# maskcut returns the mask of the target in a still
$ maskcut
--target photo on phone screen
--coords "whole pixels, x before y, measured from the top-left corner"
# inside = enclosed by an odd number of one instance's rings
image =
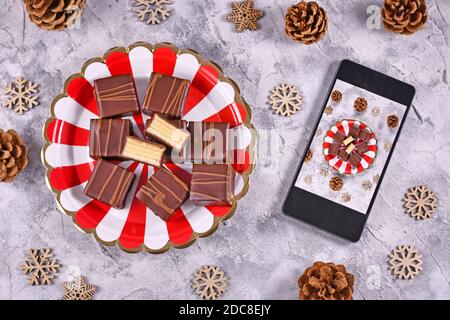
[[[313,157],[308,161],[304,161],[294,185],[299,188],[363,214],[367,213],[379,179],[387,162],[391,149],[399,130],[400,125],[407,110],[407,106],[338,79],[337,79],[322,115],[310,146]],[[329,180],[335,176],[342,178],[332,190]],[[391,121],[388,126],[388,116]]]

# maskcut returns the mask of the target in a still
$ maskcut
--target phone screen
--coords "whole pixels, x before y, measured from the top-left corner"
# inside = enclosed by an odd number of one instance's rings
[[[393,144],[398,133],[401,122],[407,110],[407,106],[348,83],[337,79],[322,115],[310,146],[310,150],[303,163],[294,186],[364,214],[367,213],[378,182],[385,166]]]

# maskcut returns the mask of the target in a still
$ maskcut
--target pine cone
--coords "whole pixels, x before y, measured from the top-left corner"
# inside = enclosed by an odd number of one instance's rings
[[[308,149],[306,156],[304,161],[307,162],[308,162],[312,159],[313,155],[313,153],[311,149]]]
[[[354,109],[359,112],[365,111],[367,109],[368,103],[366,99],[361,97],[357,97],[354,103]]]
[[[329,183],[329,187],[334,191],[340,191],[342,188],[344,183],[341,177],[336,176],[332,178],[331,178]]]
[[[396,115],[389,115],[387,118],[387,123],[388,127],[392,128],[396,128],[398,126],[399,120],[398,116]]]
[[[338,90],[334,90],[332,93],[331,97],[334,102],[340,102],[342,100],[343,96],[342,92],[341,92]]]
[[[425,0],[385,0],[384,6],[382,10],[383,23],[386,29],[393,32],[409,35],[421,29],[427,21],[427,8]]]
[[[309,45],[318,41],[323,37],[327,30],[327,16],[325,10],[319,6],[316,2],[311,1],[311,2],[302,1],[293,5],[289,8],[285,18],[285,32],[290,39]]]
[[[298,280],[298,284],[300,288],[299,298],[305,300],[352,300],[354,281],[354,276],[346,271],[345,265],[336,265],[333,263],[325,263],[318,261],[305,270],[303,275]]]
[[[30,18],[33,22],[41,28],[48,30],[55,30],[59,31],[68,27],[74,23],[82,14],[84,6],[86,0],[24,0],[24,2]]]
[[[6,132],[0,129],[0,182],[9,182],[13,181],[18,174],[28,165],[28,160],[27,158],[28,150],[22,139],[17,132],[11,129]]]

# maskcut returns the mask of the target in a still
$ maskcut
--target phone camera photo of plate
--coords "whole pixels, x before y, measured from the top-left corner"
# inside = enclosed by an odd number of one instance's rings
[[[377,145],[376,134],[363,121],[352,119],[345,119],[336,122],[327,132],[324,138],[323,145],[323,152],[328,163],[333,169],[341,174],[350,175],[358,174],[363,172],[371,166],[375,159],[377,152]]]
[[[93,58],[85,63],[80,72],[69,77],[65,84],[63,93],[54,98],[51,108],[51,116],[44,125],[43,134],[45,143],[42,149],[42,160],[47,170],[46,179],[49,188],[55,195],[58,206],[62,212],[71,217],[75,225],[84,232],[93,234],[96,240],[105,245],[116,245],[126,252],[146,251],[150,253],[161,253],[173,248],[185,248],[193,243],[200,237],[206,237],[215,232],[221,222],[231,217],[236,210],[238,201],[244,197],[249,187],[249,177],[254,167],[254,149],[256,134],[251,122],[251,109],[240,94],[240,90],[234,81],[225,77],[221,68],[191,49],[179,49],[170,43],[151,44],[139,42],[127,47],[119,47],[108,50],[103,57]],[[131,150],[149,146],[145,136],[147,123],[151,117],[142,109],[150,80],[156,76],[179,80],[182,85],[188,83],[181,118],[184,122],[225,123],[234,144],[227,150],[231,160],[232,181],[229,201],[219,204],[199,205],[188,199],[166,219],[155,214],[137,195],[149,182],[150,177],[163,168],[158,176],[175,176],[177,184],[190,188],[193,172],[193,165],[187,162],[181,163],[162,160],[163,164],[159,169],[140,159],[128,160],[114,159],[106,164],[101,158],[104,152],[112,156],[118,151],[112,146],[108,149],[90,150],[90,141],[94,135],[92,130],[103,125],[92,126],[94,119],[104,118],[108,103],[122,101],[121,92],[110,93],[107,82],[123,80],[124,84],[113,84],[120,88],[130,90],[141,108],[134,108],[129,115],[111,116],[110,127],[116,124],[125,124],[131,128],[132,139],[126,142]],[[121,180],[123,190],[108,192],[100,186],[105,180],[98,171],[110,172],[109,166],[116,172],[135,176],[125,182]],[[168,123],[163,119],[156,119],[162,123]],[[96,189],[102,189],[99,196]],[[125,188],[128,193],[123,195]],[[105,198],[99,200],[96,196]]]

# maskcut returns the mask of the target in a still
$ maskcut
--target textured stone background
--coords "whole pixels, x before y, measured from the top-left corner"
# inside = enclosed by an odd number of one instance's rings
[[[429,22],[426,29],[408,38],[366,28],[366,9],[370,4],[383,2],[370,0],[321,1],[329,15],[329,33],[319,44],[307,47],[290,42],[283,34],[283,14],[293,0],[256,0],[257,6],[266,12],[260,31],[237,34],[225,19],[230,1],[174,0],[175,11],[168,21],[158,26],[147,26],[136,19],[131,9],[132,0],[98,1],[89,0],[79,28],[58,33],[43,32],[29,22],[19,0],[0,0],[0,81],[4,84],[20,74],[41,85],[41,105],[22,117],[4,108],[0,109],[0,128],[18,128],[30,147],[30,166],[14,183],[0,185],[0,299],[57,299],[63,296],[61,286],[67,266],[77,266],[90,282],[98,286],[97,299],[115,299],[196,298],[189,285],[193,271],[203,264],[217,264],[225,269],[230,279],[230,287],[224,298],[256,298],[295,299],[298,293],[296,279],[305,268],[318,259],[343,263],[356,275],[356,299],[446,299],[450,298],[449,199],[450,113],[448,103],[450,96],[447,68],[450,63],[450,1],[429,0]],[[118,249],[101,246],[92,238],[79,232],[68,218],[58,211],[44,181],[44,169],[40,162],[41,128],[49,113],[51,99],[61,91],[65,78],[79,70],[84,61],[115,46],[126,45],[139,40],[151,42],[170,41],[181,47],[194,48],[221,65],[228,76],[236,80],[244,96],[253,107],[253,121],[258,129],[271,129],[282,142],[280,171],[263,170],[267,162],[260,163],[251,179],[251,188],[246,198],[240,202],[237,213],[213,235],[184,250],[173,250],[162,255],[126,254]],[[285,217],[280,212],[281,203],[309,137],[312,126],[338,63],[342,58],[349,58],[414,84],[418,90],[414,108],[408,117],[362,239],[356,244],[349,243]],[[65,267],[52,287],[29,287],[18,269],[27,248],[52,246],[58,258]],[[413,281],[395,281],[387,269],[387,253],[398,244],[416,245],[424,255],[424,271]],[[435,190],[440,200],[440,207],[431,220],[416,222],[403,212],[400,200],[407,187],[423,183]],[[303,109],[290,119],[277,117],[268,110],[265,99],[270,89],[281,81],[298,85],[305,98]],[[379,287],[373,288],[366,283],[375,270],[379,271]]]

